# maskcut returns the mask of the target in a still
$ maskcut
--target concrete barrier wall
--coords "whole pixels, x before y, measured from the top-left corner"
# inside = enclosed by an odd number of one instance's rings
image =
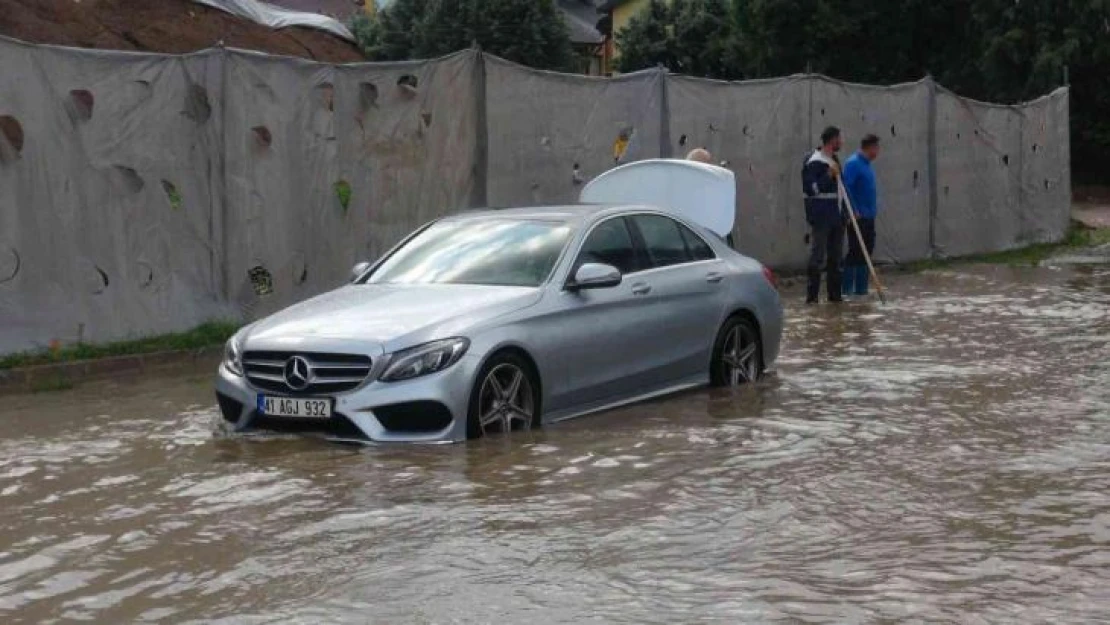
[[[442,215],[470,207],[574,202],[584,182],[617,164],[645,158],[679,156],[704,145],[738,174],[737,236],[741,250],[777,268],[796,268],[805,261],[804,221],[799,180],[801,165],[824,125],[840,125],[850,146],[868,131],[881,136],[885,152],[876,166],[881,192],[879,259],[897,261],[994,251],[1062,237],[1067,229],[1070,200],[1067,90],[1060,90],[1028,104],[1004,107],[961,99],[927,80],[890,87],[845,84],[815,75],[736,83],[687,78],[653,70],[606,80],[530,70],[471,50],[428,62],[335,65],[221,49],[180,56],[69,49],[0,39],[0,353],[45,347],[50,341],[106,341],[186,329],[213,318],[253,318],[341,284],[353,262],[378,256],[416,226]]]

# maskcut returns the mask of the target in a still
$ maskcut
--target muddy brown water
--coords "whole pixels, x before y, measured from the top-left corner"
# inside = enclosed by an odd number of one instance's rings
[[[979,267],[891,277],[892,303],[792,308],[778,375],[739,392],[699,391],[498,440],[453,446],[357,448],[289,437],[231,437],[214,434],[215,414],[207,375],[88,385],[71,391],[5,398],[0,410],[0,611],[1,622],[429,623],[1106,622],[1110,599],[1110,265],[1084,263],[1036,269]]]

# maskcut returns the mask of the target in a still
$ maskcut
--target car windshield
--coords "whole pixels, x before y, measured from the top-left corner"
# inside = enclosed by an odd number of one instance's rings
[[[486,219],[451,220],[435,223],[417,235],[384,261],[364,282],[371,284],[464,284],[533,287],[540,285],[548,278],[572,230],[563,222],[490,218]]]

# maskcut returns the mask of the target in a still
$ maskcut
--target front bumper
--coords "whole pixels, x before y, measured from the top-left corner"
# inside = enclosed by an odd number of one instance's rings
[[[334,400],[333,416],[328,420],[292,419],[260,415],[256,409],[258,394],[273,394],[253,388],[245,378],[234,374],[221,365],[216,378],[216,394],[223,418],[238,431],[263,430],[293,431],[322,434],[331,438],[372,442],[455,442],[465,440],[467,414],[471,389],[480,363],[469,354],[444,371],[406,381],[385,383],[374,379],[379,372],[377,366],[371,374],[372,380],[353,390],[331,396]]]

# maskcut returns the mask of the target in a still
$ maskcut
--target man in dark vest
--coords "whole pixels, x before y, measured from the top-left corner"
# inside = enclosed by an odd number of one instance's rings
[[[829,126],[821,133],[821,147],[808,157],[802,171],[802,182],[807,222],[810,228],[810,251],[807,269],[807,303],[818,303],[822,267],[826,273],[828,300],[832,302],[842,302],[841,267],[845,223],[837,193],[840,165],[836,155],[842,144],[839,128]]]

